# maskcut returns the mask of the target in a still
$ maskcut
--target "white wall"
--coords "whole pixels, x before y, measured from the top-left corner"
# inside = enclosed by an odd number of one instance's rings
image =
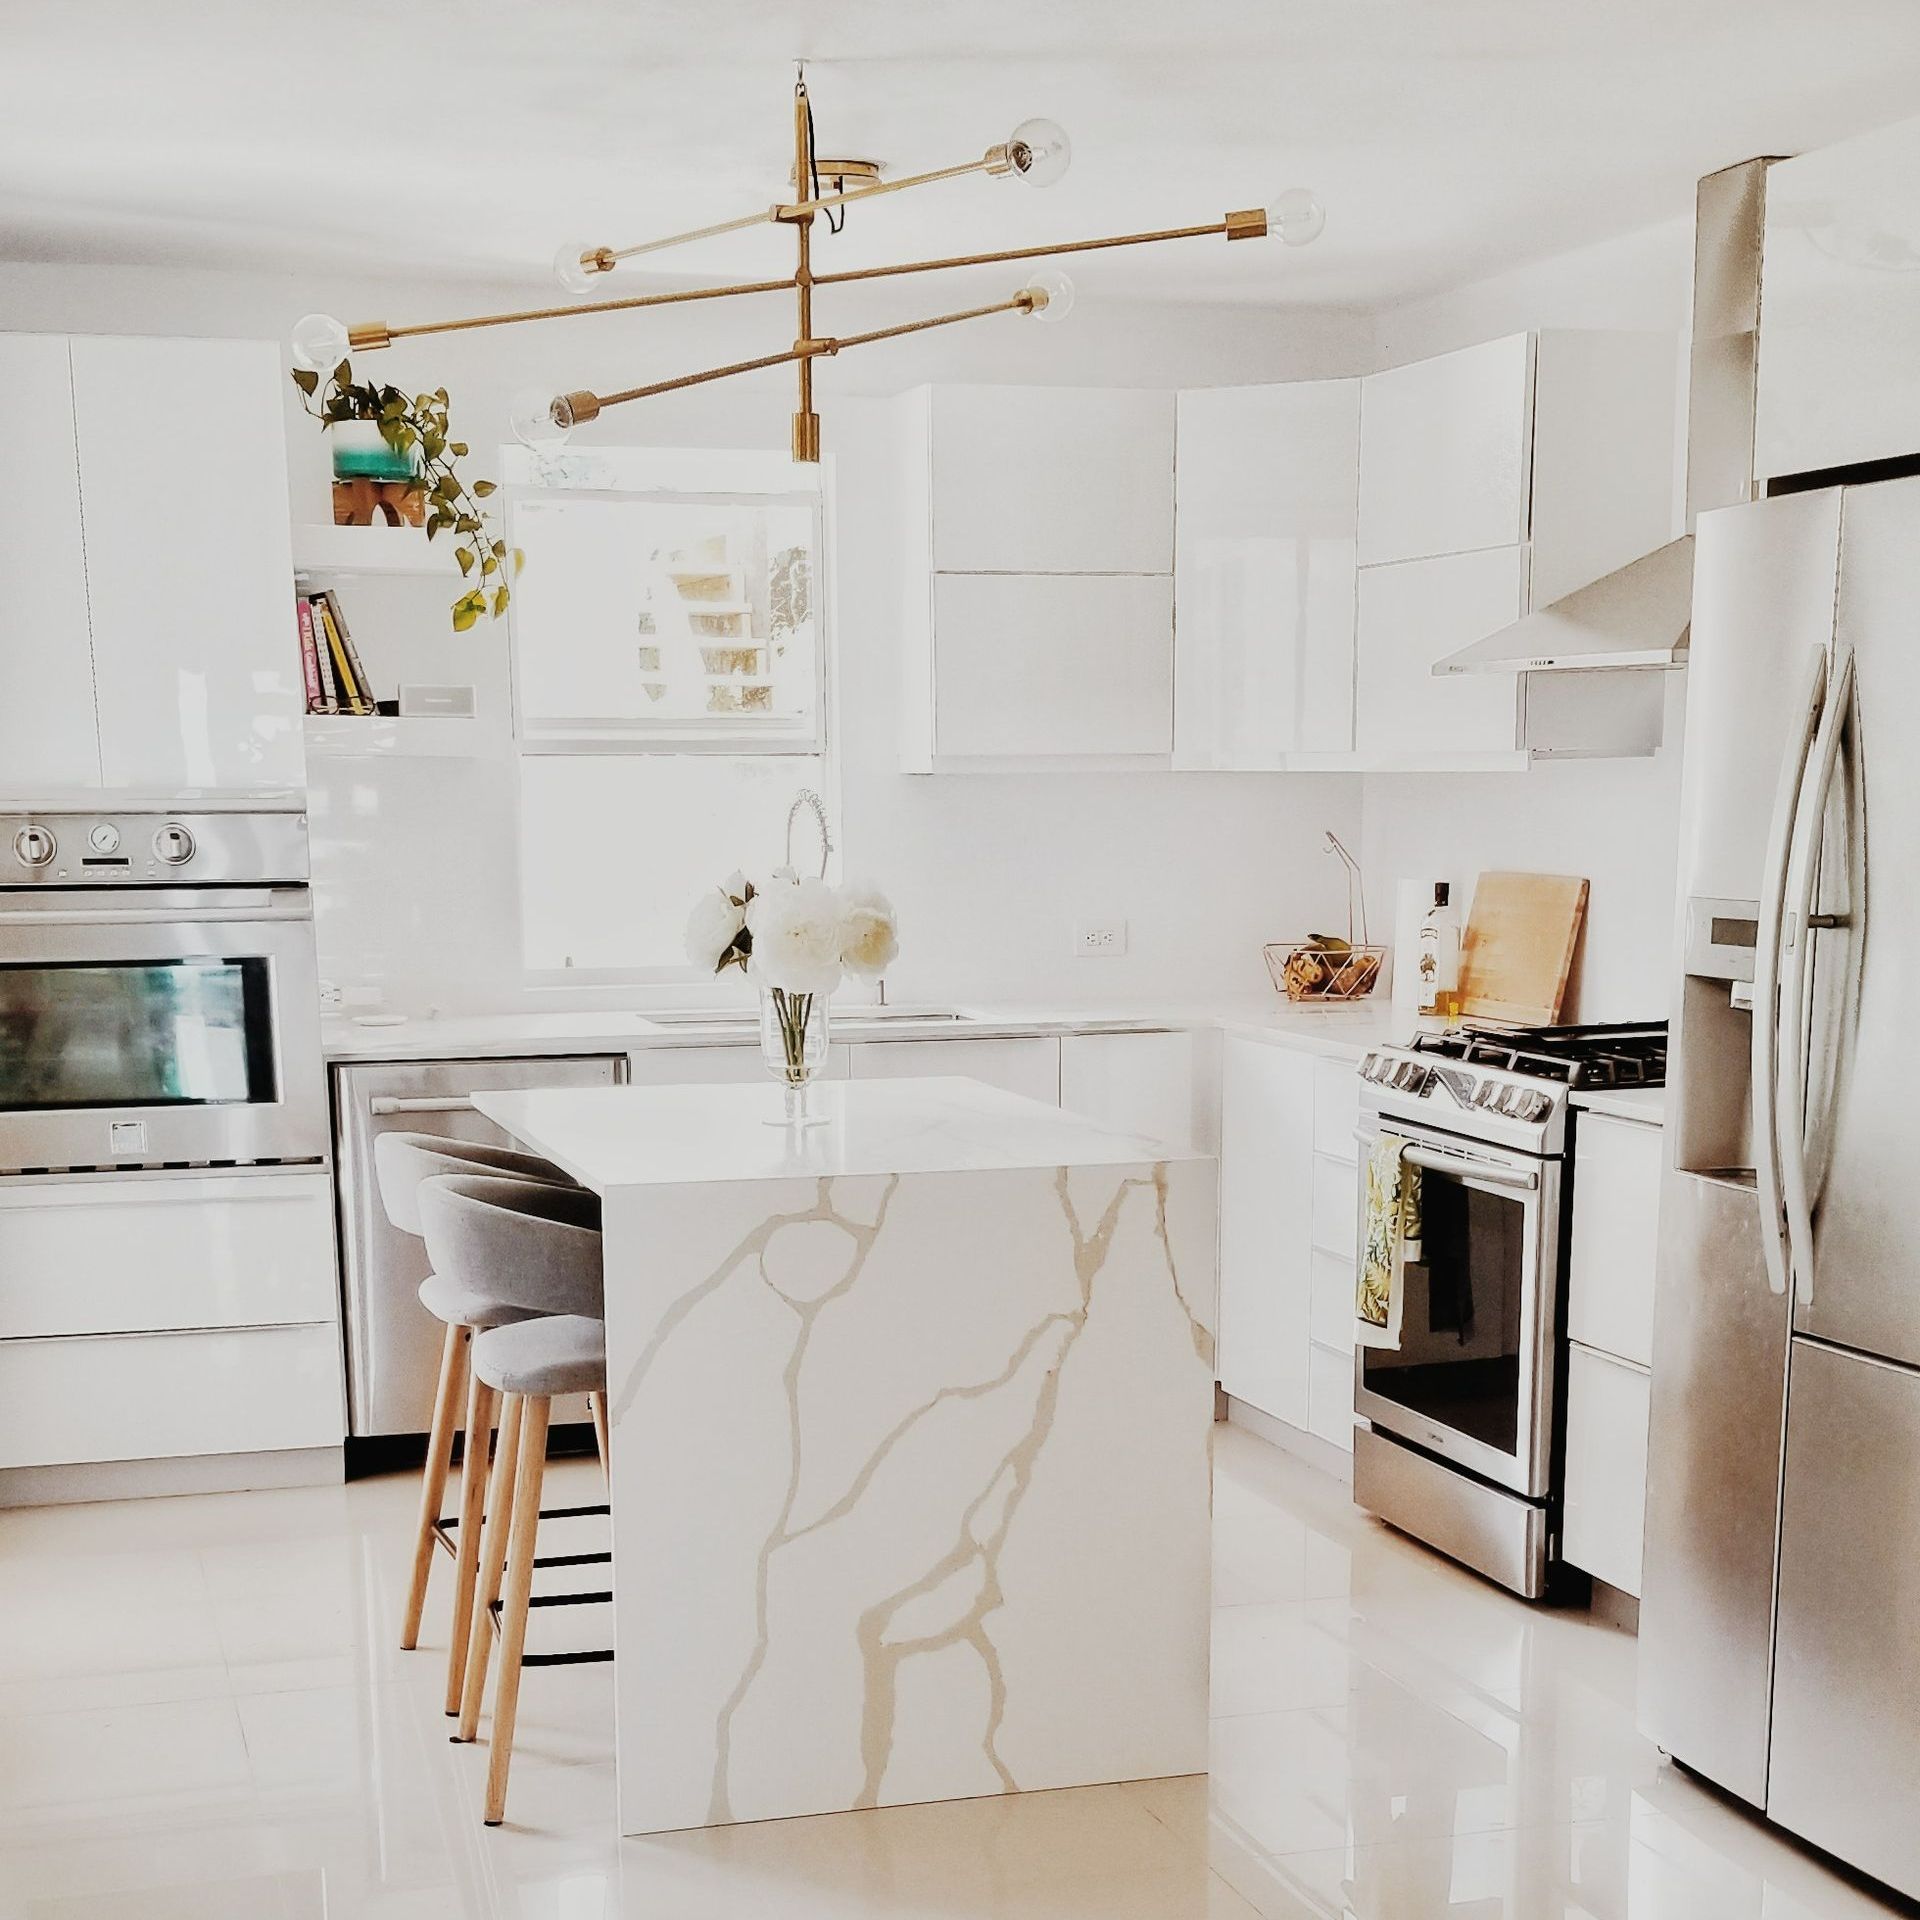
[[[1670,675],[1664,748],[1648,760],[1542,763],[1516,775],[1366,776],[1362,853],[1376,925],[1389,926],[1398,879],[1450,878],[1463,904],[1478,872],[1507,868],[1581,874],[1593,883],[1582,960],[1573,980],[1568,1017],[1593,1020],[1657,1017],[1666,1013],[1678,837],[1679,768],[1685,675]],[[1692,224],[1688,218],[1550,259],[1375,318],[1375,348],[1381,365],[1392,365],[1522,329],[1550,326],[1647,329],[1674,332],[1682,426],[1676,443],[1676,479],[1684,478],[1684,343],[1690,327]],[[1683,488],[1676,483],[1676,532],[1681,531]]]
[[[1312,376],[1357,370],[1371,351],[1366,320],[1351,314],[1106,304],[1088,296],[1062,328],[1005,317],[852,354],[819,369],[820,406],[839,499],[838,617],[843,833],[847,867],[889,886],[903,912],[904,952],[889,986],[896,998],[955,995],[1061,1001],[1191,998],[1265,991],[1260,943],[1335,922],[1343,896],[1338,862],[1320,851],[1323,827],[1358,837],[1361,783],[1352,777],[1048,775],[907,777],[895,772],[896,588],[890,515],[894,452],[875,399],[929,379],[1167,386]],[[344,985],[371,985],[400,1005],[499,1005],[519,996],[515,768],[501,754],[473,760],[314,760],[312,795],[323,973]],[[507,436],[507,410],[520,388],[614,387],[777,347],[791,334],[790,311],[773,298],[449,336],[362,357],[358,368],[410,387],[448,386],[456,429],[481,455]],[[272,275],[0,265],[0,326],[18,329],[284,336],[309,309],[392,323],[546,301],[550,293],[526,286],[453,289]],[[792,401],[789,380],[768,374],[614,411],[580,434],[583,442],[782,447]],[[406,653],[408,674],[505,684],[505,634],[483,626],[462,640],[446,634],[440,583],[372,587],[361,603],[381,650]],[[994,297],[1007,289],[982,274],[821,298],[822,326],[862,327]],[[288,387],[291,488],[296,519],[327,518],[327,449]],[[1124,957],[1081,961],[1068,951],[1075,920],[1124,915],[1132,937]],[[609,822],[610,884],[617,884],[624,841],[661,828],[650,822]]]

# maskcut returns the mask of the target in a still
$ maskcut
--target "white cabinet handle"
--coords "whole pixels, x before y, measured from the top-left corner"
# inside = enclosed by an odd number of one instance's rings
[[[377,1118],[399,1114],[426,1114],[468,1112],[475,1110],[471,1096],[423,1097],[407,1098],[376,1095],[369,1103],[371,1114]]]

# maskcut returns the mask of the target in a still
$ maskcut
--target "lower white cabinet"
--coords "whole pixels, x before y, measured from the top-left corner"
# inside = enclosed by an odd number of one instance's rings
[[[637,1085],[666,1085],[740,1083],[774,1084],[757,1041],[749,1045],[709,1045],[637,1048],[629,1056],[629,1083]],[[845,1079],[850,1075],[848,1046],[830,1044],[818,1078]]]
[[[1167,574],[968,574],[935,574],[932,586],[933,648],[933,752],[941,760],[1129,758],[1169,755],[1172,744],[1172,577]]]
[[[961,1076],[1054,1105],[1060,1100],[1060,1041],[1051,1037],[1019,1037],[994,1039],[942,1038],[859,1042],[850,1047],[852,1078]]]
[[[1203,1124],[1198,1096],[1199,1080],[1196,1036],[1190,1032],[1069,1034],[1060,1039],[1060,1104],[1069,1110],[1171,1146],[1211,1149],[1211,1129]]]
[[[337,1325],[319,1325],[49,1339],[0,1340],[0,1469],[340,1446],[344,1429],[340,1340]]]
[[[1361,754],[1379,757],[1511,752],[1519,746],[1519,680],[1512,674],[1433,676],[1435,662],[1520,618],[1525,606],[1526,548],[1511,545],[1359,569],[1357,592],[1356,744]]]
[[[1348,1451],[1352,1445],[1354,1248],[1357,1195],[1355,1129],[1357,1086],[1353,1062],[1228,1035],[1222,1061],[1219,1378],[1227,1392],[1260,1412]]]
[[[1566,1454],[1562,1552],[1566,1561],[1636,1598],[1641,1586],[1643,1524],[1648,1457],[1649,1371],[1573,1342],[1569,1353]]]

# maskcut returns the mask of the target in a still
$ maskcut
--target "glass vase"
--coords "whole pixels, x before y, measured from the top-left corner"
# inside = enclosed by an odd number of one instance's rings
[[[809,1089],[826,1058],[828,1042],[829,1000],[826,994],[798,994],[775,988],[762,990],[760,1002],[760,1036],[763,1060],[784,1093],[783,1125],[813,1125],[819,1119],[808,1110]]]

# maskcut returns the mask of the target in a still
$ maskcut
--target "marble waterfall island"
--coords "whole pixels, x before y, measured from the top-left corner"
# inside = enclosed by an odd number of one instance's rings
[[[620,1825],[626,1834],[1203,1771],[1207,1761],[1214,1163],[964,1079],[825,1082],[813,1094],[828,1123],[797,1132],[765,1124],[780,1100],[772,1084],[594,1088],[476,1095],[480,1110],[601,1195],[604,1206]]]

